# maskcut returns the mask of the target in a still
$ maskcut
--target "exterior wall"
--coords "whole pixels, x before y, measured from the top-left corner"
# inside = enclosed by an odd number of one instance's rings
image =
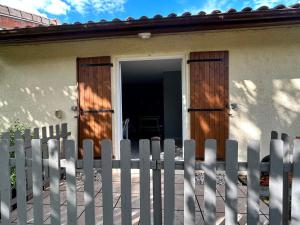
[[[239,140],[239,160],[246,160],[246,142],[250,139],[261,139],[263,155],[267,154],[271,130],[277,130],[295,136],[300,136],[300,72],[300,27],[294,26],[292,27],[283,27],[247,30],[199,32],[184,34],[162,35],[154,36],[148,40],[142,40],[136,37],[117,38],[70,42],[0,47],[0,130],[6,129],[17,118],[28,123],[31,127],[64,122],[68,122],[75,138],[77,134],[77,121],[75,113],[71,111],[71,106],[76,105],[76,57],[85,57],[105,55],[111,55],[113,60],[123,56],[144,56],[179,54],[187,54],[192,51],[202,51],[229,50],[230,102],[239,104],[238,110],[232,112],[230,119],[230,137]],[[55,108],[63,110],[64,116],[62,120],[56,119],[54,115]],[[116,79],[117,75],[113,69],[112,80]],[[112,107],[116,107],[115,102]]]

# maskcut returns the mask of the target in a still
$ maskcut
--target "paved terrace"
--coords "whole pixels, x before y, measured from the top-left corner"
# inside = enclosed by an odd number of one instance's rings
[[[176,225],[184,224],[183,219],[184,210],[183,201],[184,186],[183,183],[183,171],[176,171],[175,180],[175,217]],[[113,170],[113,193],[114,215],[114,224],[118,225],[121,224],[121,207],[120,170]],[[140,192],[139,187],[139,170],[132,170],[132,220],[134,225],[138,225],[139,223],[140,208],[139,195]],[[77,212],[78,224],[80,225],[84,224],[85,217],[84,204],[84,189],[83,180],[79,175],[77,178]],[[102,202],[102,186],[100,176],[95,176],[95,205],[96,223],[97,225],[102,224],[102,217],[103,213]],[[239,186],[238,193],[238,214],[239,224],[243,225],[246,224],[247,196],[247,186]],[[204,204],[203,200],[204,190],[204,186],[196,184],[196,224],[203,225]],[[224,185],[219,185],[216,192],[217,200],[217,224],[224,224],[224,218],[225,206],[224,202],[225,196],[225,189]],[[62,180],[60,189],[61,191],[61,224],[66,224],[67,214],[66,189],[66,183]],[[43,193],[44,224],[51,224],[50,213],[50,194],[49,190],[45,190]],[[268,206],[261,201],[260,214],[260,219],[262,224],[268,224]],[[33,224],[33,203],[31,199],[27,205],[27,212],[28,224]],[[12,211],[12,224],[17,225],[17,210]],[[162,193],[163,191],[163,175],[162,177]],[[151,184],[151,193],[152,191],[152,182]],[[163,202],[163,196],[162,198],[162,204]]]

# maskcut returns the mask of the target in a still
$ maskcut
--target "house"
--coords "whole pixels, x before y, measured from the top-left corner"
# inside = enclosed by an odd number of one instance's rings
[[[60,23],[58,20],[54,19],[49,19],[39,15],[37,15],[23,11],[16,9],[3,5],[0,4],[0,30],[5,29],[20,28],[31,27],[44,26],[55,25],[59,25]]]
[[[39,126],[61,122],[68,122],[74,137],[78,142],[80,156],[83,138],[92,138],[95,142],[95,157],[101,157],[99,141],[104,138],[112,138],[115,158],[119,157],[119,141],[122,137],[123,123],[128,117],[129,121],[129,138],[137,145],[136,140],[156,136],[163,138],[175,138],[178,146],[182,146],[182,140],[192,138],[197,141],[197,158],[203,158],[203,141],[207,138],[216,138],[218,142],[218,159],[224,158],[225,140],[230,137],[239,141],[239,160],[246,160],[246,144],[249,139],[260,139],[263,155],[268,154],[271,130],[277,130],[299,137],[300,104],[300,3],[289,7],[279,5],[275,8],[261,7],[255,10],[248,7],[238,11],[231,9],[226,12],[216,10],[208,14],[201,12],[194,16],[188,12],[181,15],[171,14],[165,17],[157,15],[152,18],[142,17],[138,19],[129,18],[124,21],[118,20],[68,24],[7,30],[0,31],[0,129],[6,129],[16,118],[26,122],[32,126]]]

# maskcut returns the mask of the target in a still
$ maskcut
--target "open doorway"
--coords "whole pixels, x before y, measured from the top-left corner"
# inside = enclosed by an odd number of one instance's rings
[[[123,129],[123,138],[129,138],[132,143],[132,157],[138,157],[138,139],[150,139],[153,137],[160,137],[162,140],[168,138],[174,139],[177,147],[182,149],[182,82],[181,59],[163,59],[160,60],[125,61],[121,63],[122,89],[122,107]]]

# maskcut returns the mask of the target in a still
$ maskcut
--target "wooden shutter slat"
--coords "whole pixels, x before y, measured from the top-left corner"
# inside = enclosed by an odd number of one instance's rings
[[[216,51],[214,52],[194,52],[190,53],[190,59],[193,63],[190,63],[190,108],[201,109],[207,109],[209,110],[197,111],[190,110],[191,128],[191,138],[195,139],[197,143],[196,157],[203,159],[204,155],[204,143],[205,139],[215,139],[218,141],[217,158],[222,159],[225,155],[225,141],[228,137],[228,115],[226,107],[228,104],[228,52],[224,51]],[[215,111],[212,109],[223,109],[219,111]]]
[[[97,158],[101,157],[101,148],[99,142],[105,138],[112,139],[112,117],[111,113],[112,109],[111,98],[111,60],[109,56],[102,56],[100,57],[80,58],[77,60],[79,91],[79,107],[80,111],[79,120],[79,157],[82,158],[83,151],[82,150],[82,139],[91,139],[94,143],[94,157]]]

